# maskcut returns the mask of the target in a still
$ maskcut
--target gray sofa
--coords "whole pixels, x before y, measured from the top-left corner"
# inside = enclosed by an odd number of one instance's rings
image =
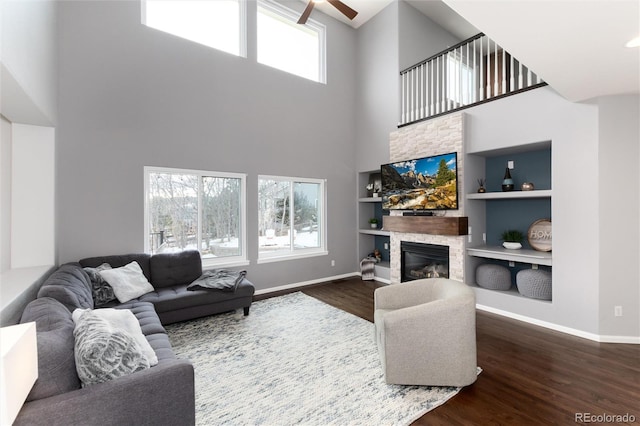
[[[252,284],[245,279],[239,284],[235,292],[211,291],[207,290],[187,291],[186,286],[202,274],[199,252],[151,256],[144,254],[91,258],[63,265],[44,281],[35,300],[28,304],[22,315],[21,322],[36,321],[39,376],[14,424],[19,425],[195,425],[194,371],[191,362],[175,358],[164,324],[231,310],[242,307],[247,315],[254,290]],[[71,313],[76,309],[95,309],[91,282],[83,266],[92,267],[106,262],[115,268],[126,264],[135,259],[155,289],[139,298],[123,303],[113,302],[103,306],[130,310],[138,321],[144,336],[157,356],[158,363],[152,367],[104,382],[82,387],[76,368],[74,353],[74,323]]]
[[[106,256],[86,258],[78,262],[83,267],[97,267],[105,262],[115,268],[124,266],[132,261],[138,262],[144,274],[155,289],[153,291],[138,298],[140,302],[151,302],[164,325],[242,308],[248,316],[254,293],[254,285],[245,278],[241,281],[234,292],[198,290],[194,291],[187,290],[187,286],[203,274],[200,254],[196,251],[186,251],[178,253],[148,255],[150,254],[132,254],[116,256]]]

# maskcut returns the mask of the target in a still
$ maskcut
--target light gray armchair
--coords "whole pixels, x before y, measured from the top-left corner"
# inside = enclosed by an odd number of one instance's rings
[[[448,386],[465,386],[475,382],[477,375],[475,294],[472,289],[464,283],[443,278],[430,278],[395,284],[379,288],[375,292],[375,310],[374,317],[377,343],[386,382],[390,384]]]

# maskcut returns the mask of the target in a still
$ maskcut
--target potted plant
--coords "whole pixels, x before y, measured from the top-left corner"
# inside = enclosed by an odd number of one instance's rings
[[[369,221],[371,228],[376,229],[377,229],[378,220],[375,218],[370,218]]]
[[[520,249],[522,246],[522,242],[524,237],[521,231],[515,230],[506,230],[501,234],[501,238],[503,241],[503,247],[510,249]]]

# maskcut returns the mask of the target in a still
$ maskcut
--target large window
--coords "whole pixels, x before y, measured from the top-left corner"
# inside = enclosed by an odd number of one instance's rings
[[[259,261],[279,260],[283,258],[299,257],[326,254],[325,245],[325,185],[323,180],[291,178],[268,176],[260,176],[258,183],[259,209]]]
[[[150,27],[220,50],[239,56],[246,56],[245,0],[142,0],[142,19],[144,24]]]
[[[177,252],[190,249],[200,250],[204,264],[231,264],[246,263],[245,222],[245,175],[187,170],[145,167],[145,227],[146,231],[145,248],[148,253]]]
[[[300,13],[296,13],[276,3],[266,0],[260,0],[258,4],[257,21],[257,62],[318,82],[325,83],[325,26],[310,20],[304,26],[296,23]]]

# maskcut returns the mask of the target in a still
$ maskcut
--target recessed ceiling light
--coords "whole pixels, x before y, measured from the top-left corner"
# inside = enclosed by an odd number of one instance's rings
[[[640,37],[637,37],[627,42],[625,46],[631,48],[636,47],[640,47]]]

